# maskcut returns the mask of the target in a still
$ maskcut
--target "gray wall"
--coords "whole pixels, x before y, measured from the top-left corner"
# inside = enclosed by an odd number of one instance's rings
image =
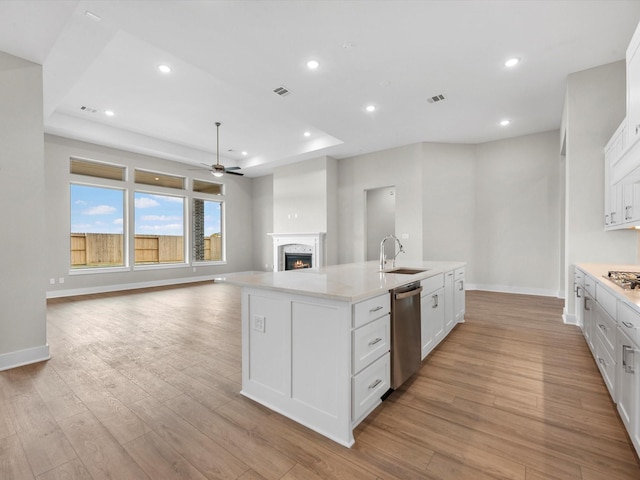
[[[46,242],[48,246],[45,279],[56,279],[55,285],[48,285],[47,296],[52,297],[66,295],[186,282],[210,279],[217,274],[234,271],[250,270],[254,265],[253,253],[252,182],[250,178],[228,175],[216,180],[225,184],[225,200],[226,252],[227,262],[223,265],[187,265],[134,270],[125,272],[86,274],[70,274],[69,234],[70,230],[69,203],[70,188],[69,158],[73,156],[123,165],[211,181],[213,177],[205,170],[190,170],[189,165],[54,136],[46,135],[45,140],[45,159],[46,195],[45,210],[48,220]],[[126,184],[128,188],[134,189],[135,185],[130,179]],[[59,278],[64,278],[64,284],[57,283]]]
[[[566,138],[565,181],[565,217],[564,270],[569,273],[565,279],[564,292],[572,292],[573,273],[572,264],[583,263],[634,264],[638,262],[637,242],[638,234],[633,230],[604,231],[604,147],[626,115],[625,61],[621,61],[572,74],[568,77],[564,121]],[[566,295],[566,312],[574,313],[573,295]]]
[[[274,265],[272,240],[267,233],[273,233],[273,175],[264,176],[252,179],[253,194],[252,199],[253,237],[253,243],[254,261],[253,270],[259,270],[272,271]]]
[[[0,103],[2,110],[0,117],[0,143],[2,150],[0,157],[0,192],[3,207],[2,214],[3,227],[0,254],[1,273],[0,279],[0,370],[48,358],[49,350],[46,341],[45,252],[42,247],[47,238],[43,206],[46,202],[44,183],[42,67],[22,59],[0,52]]]
[[[476,149],[477,165],[477,178],[475,254],[478,284],[478,288],[486,290],[510,291],[512,286],[531,294],[557,295],[559,291],[560,241],[560,156],[557,148],[559,131],[553,131],[478,145]]]
[[[402,240],[408,253],[399,257],[399,261],[424,260],[459,260],[467,262],[467,283],[474,288],[532,294],[559,295],[559,274],[560,214],[558,132],[554,131],[477,145],[418,144],[339,161],[340,204],[349,208],[340,208],[340,263],[364,260],[366,249],[361,233],[365,213],[362,206],[367,189],[392,184],[396,186],[396,234],[409,233],[409,240]],[[390,161],[394,168],[386,167]]]

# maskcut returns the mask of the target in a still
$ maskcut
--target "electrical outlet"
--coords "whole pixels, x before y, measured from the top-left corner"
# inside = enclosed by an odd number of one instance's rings
[[[64,277],[59,277],[58,281],[60,284],[64,284],[65,282],[65,281]]]
[[[253,330],[263,333],[265,332],[265,320],[266,320],[264,316],[257,315],[253,315]]]
[[[55,278],[50,278],[50,284],[53,285],[56,283]]]
[[[193,267],[193,272],[196,272],[196,267]]]

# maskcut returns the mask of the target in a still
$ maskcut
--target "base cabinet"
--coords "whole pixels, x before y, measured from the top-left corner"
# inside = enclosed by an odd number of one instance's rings
[[[587,271],[576,270],[575,284],[578,288],[574,291],[576,302],[576,314],[581,321],[584,337],[612,399],[616,404],[620,416],[636,450],[640,455],[640,312],[634,302],[630,303],[627,297],[610,288],[606,281]],[[584,285],[581,289],[581,279]],[[577,277],[583,275],[583,279]]]
[[[445,336],[445,316],[444,293],[444,287],[440,286],[437,290],[429,292],[421,297],[421,358],[424,359]]]

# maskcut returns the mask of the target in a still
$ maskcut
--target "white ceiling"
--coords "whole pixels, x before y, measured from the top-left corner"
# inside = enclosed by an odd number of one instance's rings
[[[640,1],[590,0],[525,1],[347,0],[159,1],[62,1],[0,0],[0,50],[43,65],[45,132],[189,163],[215,163],[215,122],[220,121],[220,161],[227,166],[240,165],[247,176],[265,175],[274,166],[324,155],[341,158],[419,142],[478,143],[559,128],[567,74],[622,59],[640,16]],[[511,56],[523,59],[520,65],[510,70],[502,63]],[[170,64],[174,72],[166,76],[156,71],[159,64]],[[272,92],[278,86],[285,86],[293,93],[283,98]],[[309,72],[305,63],[312,58],[320,61],[320,68]],[[442,93],[446,100],[431,104],[426,99]],[[374,114],[363,111],[369,102],[379,106]],[[508,128],[497,125],[503,117],[513,120]],[[103,114],[107,108],[117,113],[111,118]],[[101,18],[100,22],[86,15],[87,10]],[[81,105],[97,110],[93,113],[80,110]]]

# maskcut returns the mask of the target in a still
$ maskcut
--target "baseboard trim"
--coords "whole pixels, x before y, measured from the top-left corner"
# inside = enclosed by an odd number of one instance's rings
[[[561,298],[560,291],[548,290],[549,289],[530,288],[502,285],[478,284],[472,284],[468,283],[464,286],[468,290],[474,290],[487,291],[501,293],[507,293],[527,295],[541,296]]]
[[[51,359],[50,358],[49,344],[42,346],[11,352],[0,354],[0,371],[6,370],[26,365]]]
[[[46,292],[46,299],[92,294],[113,292],[127,290],[131,290],[164,286],[202,282],[203,281],[212,281],[221,275],[211,275],[195,277],[191,277],[178,279],[171,279],[134,283],[99,286],[76,289],[50,291]]]

